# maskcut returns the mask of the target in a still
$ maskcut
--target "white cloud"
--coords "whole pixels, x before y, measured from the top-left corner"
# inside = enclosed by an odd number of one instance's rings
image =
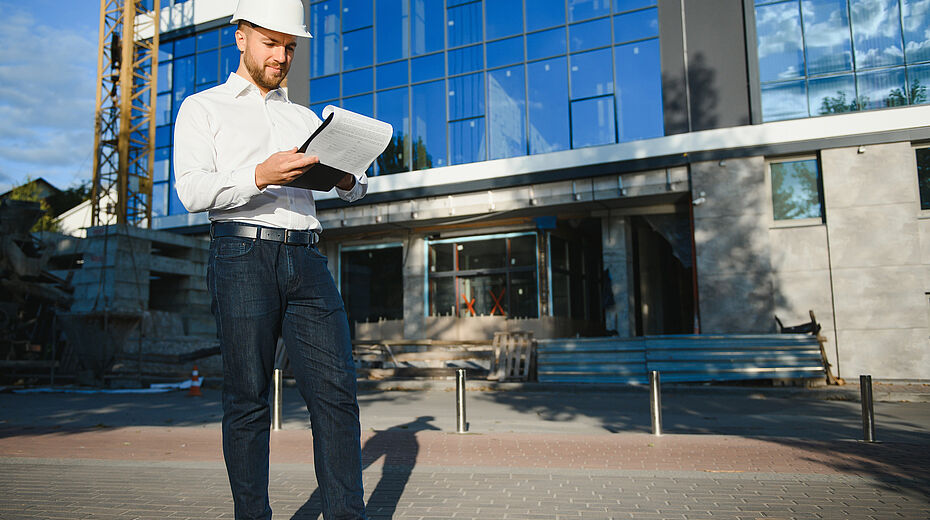
[[[27,177],[43,177],[59,187],[66,187],[75,181],[90,178],[93,137],[94,100],[97,35],[95,31],[81,32],[71,26],[51,27],[21,8],[19,3],[3,1],[4,23],[0,25],[0,192],[25,181]]]

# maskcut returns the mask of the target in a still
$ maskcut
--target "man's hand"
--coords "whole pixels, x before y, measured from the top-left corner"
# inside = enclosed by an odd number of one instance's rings
[[[352,189],[354,187],[356,180],[354,176],[350,174],[346,174],[336,185],[337,188],[347,191]]]
[[[291,182],[304,173],[312,165],[319,163],[319,158],[315,156],[308,156],[297,152],[297,146],[289,150],[278,152],[273,154],[255,168],[255,184],[260,189],[264,189],[269,185],[284,185]]]

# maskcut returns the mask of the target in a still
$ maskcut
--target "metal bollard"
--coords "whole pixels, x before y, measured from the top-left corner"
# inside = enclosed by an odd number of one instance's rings
[[[465,398],[465,369],[461,368],[456,370],[456,403],[457,433],[465,433],[467,429]]]
[[[280,369],[274,369],[273,374],[273,392],[272,415],[272,431],[278,431],[282,429],[283,376],[283,371]]]
[[[660,376],[658,371],[650,371],[649,375],[650,391],[650,409],[652,429],[652,434],[658,436],[662,435],[661,430],[661,406],[660,383]]]
[[[875,442],[875,433],[874,416],[871,375],[860,375],[860,388],[862,413],[863,435],[864,442]]]

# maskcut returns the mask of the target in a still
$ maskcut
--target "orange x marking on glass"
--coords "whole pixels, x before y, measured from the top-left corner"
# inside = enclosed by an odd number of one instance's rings
[[[472,316],[476,316],[476,313],[474,308],[475,298],[473,298],[469,301],[467,297],[463,294],[462,297],[465,302],[467,309],[471,314]]]
[[[501,315],[506,316],[506,312],[504,310],[502,306],[501,301],[504,295],[505,289],[501,289],[500,294],[496,296],[493,290],[489,289],[489,292],[494,303],[490,315],[494,315],[497,310],[500,310]]]

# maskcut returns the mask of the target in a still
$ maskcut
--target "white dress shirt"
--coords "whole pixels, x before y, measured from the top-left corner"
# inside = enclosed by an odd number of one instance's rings
[[[174,141],[174,168],[179,199],[189,212],[209,211],[210,221],[233,221],[280,228],[322,231],[318,218],[311,190],[272,185],[260,191],[255,184],[255,168],[272,154],[301,145],[321,123],[319,117],[306,107],[290,102],[284,90],[279,88],[262,96],[259,87],[233,72],[224,84],[189,96],[183,101],[176,119]],[[349,202],[360,199],[367,193],[367,176],[362,172],[351,191],[335,188],[339,197]]]

